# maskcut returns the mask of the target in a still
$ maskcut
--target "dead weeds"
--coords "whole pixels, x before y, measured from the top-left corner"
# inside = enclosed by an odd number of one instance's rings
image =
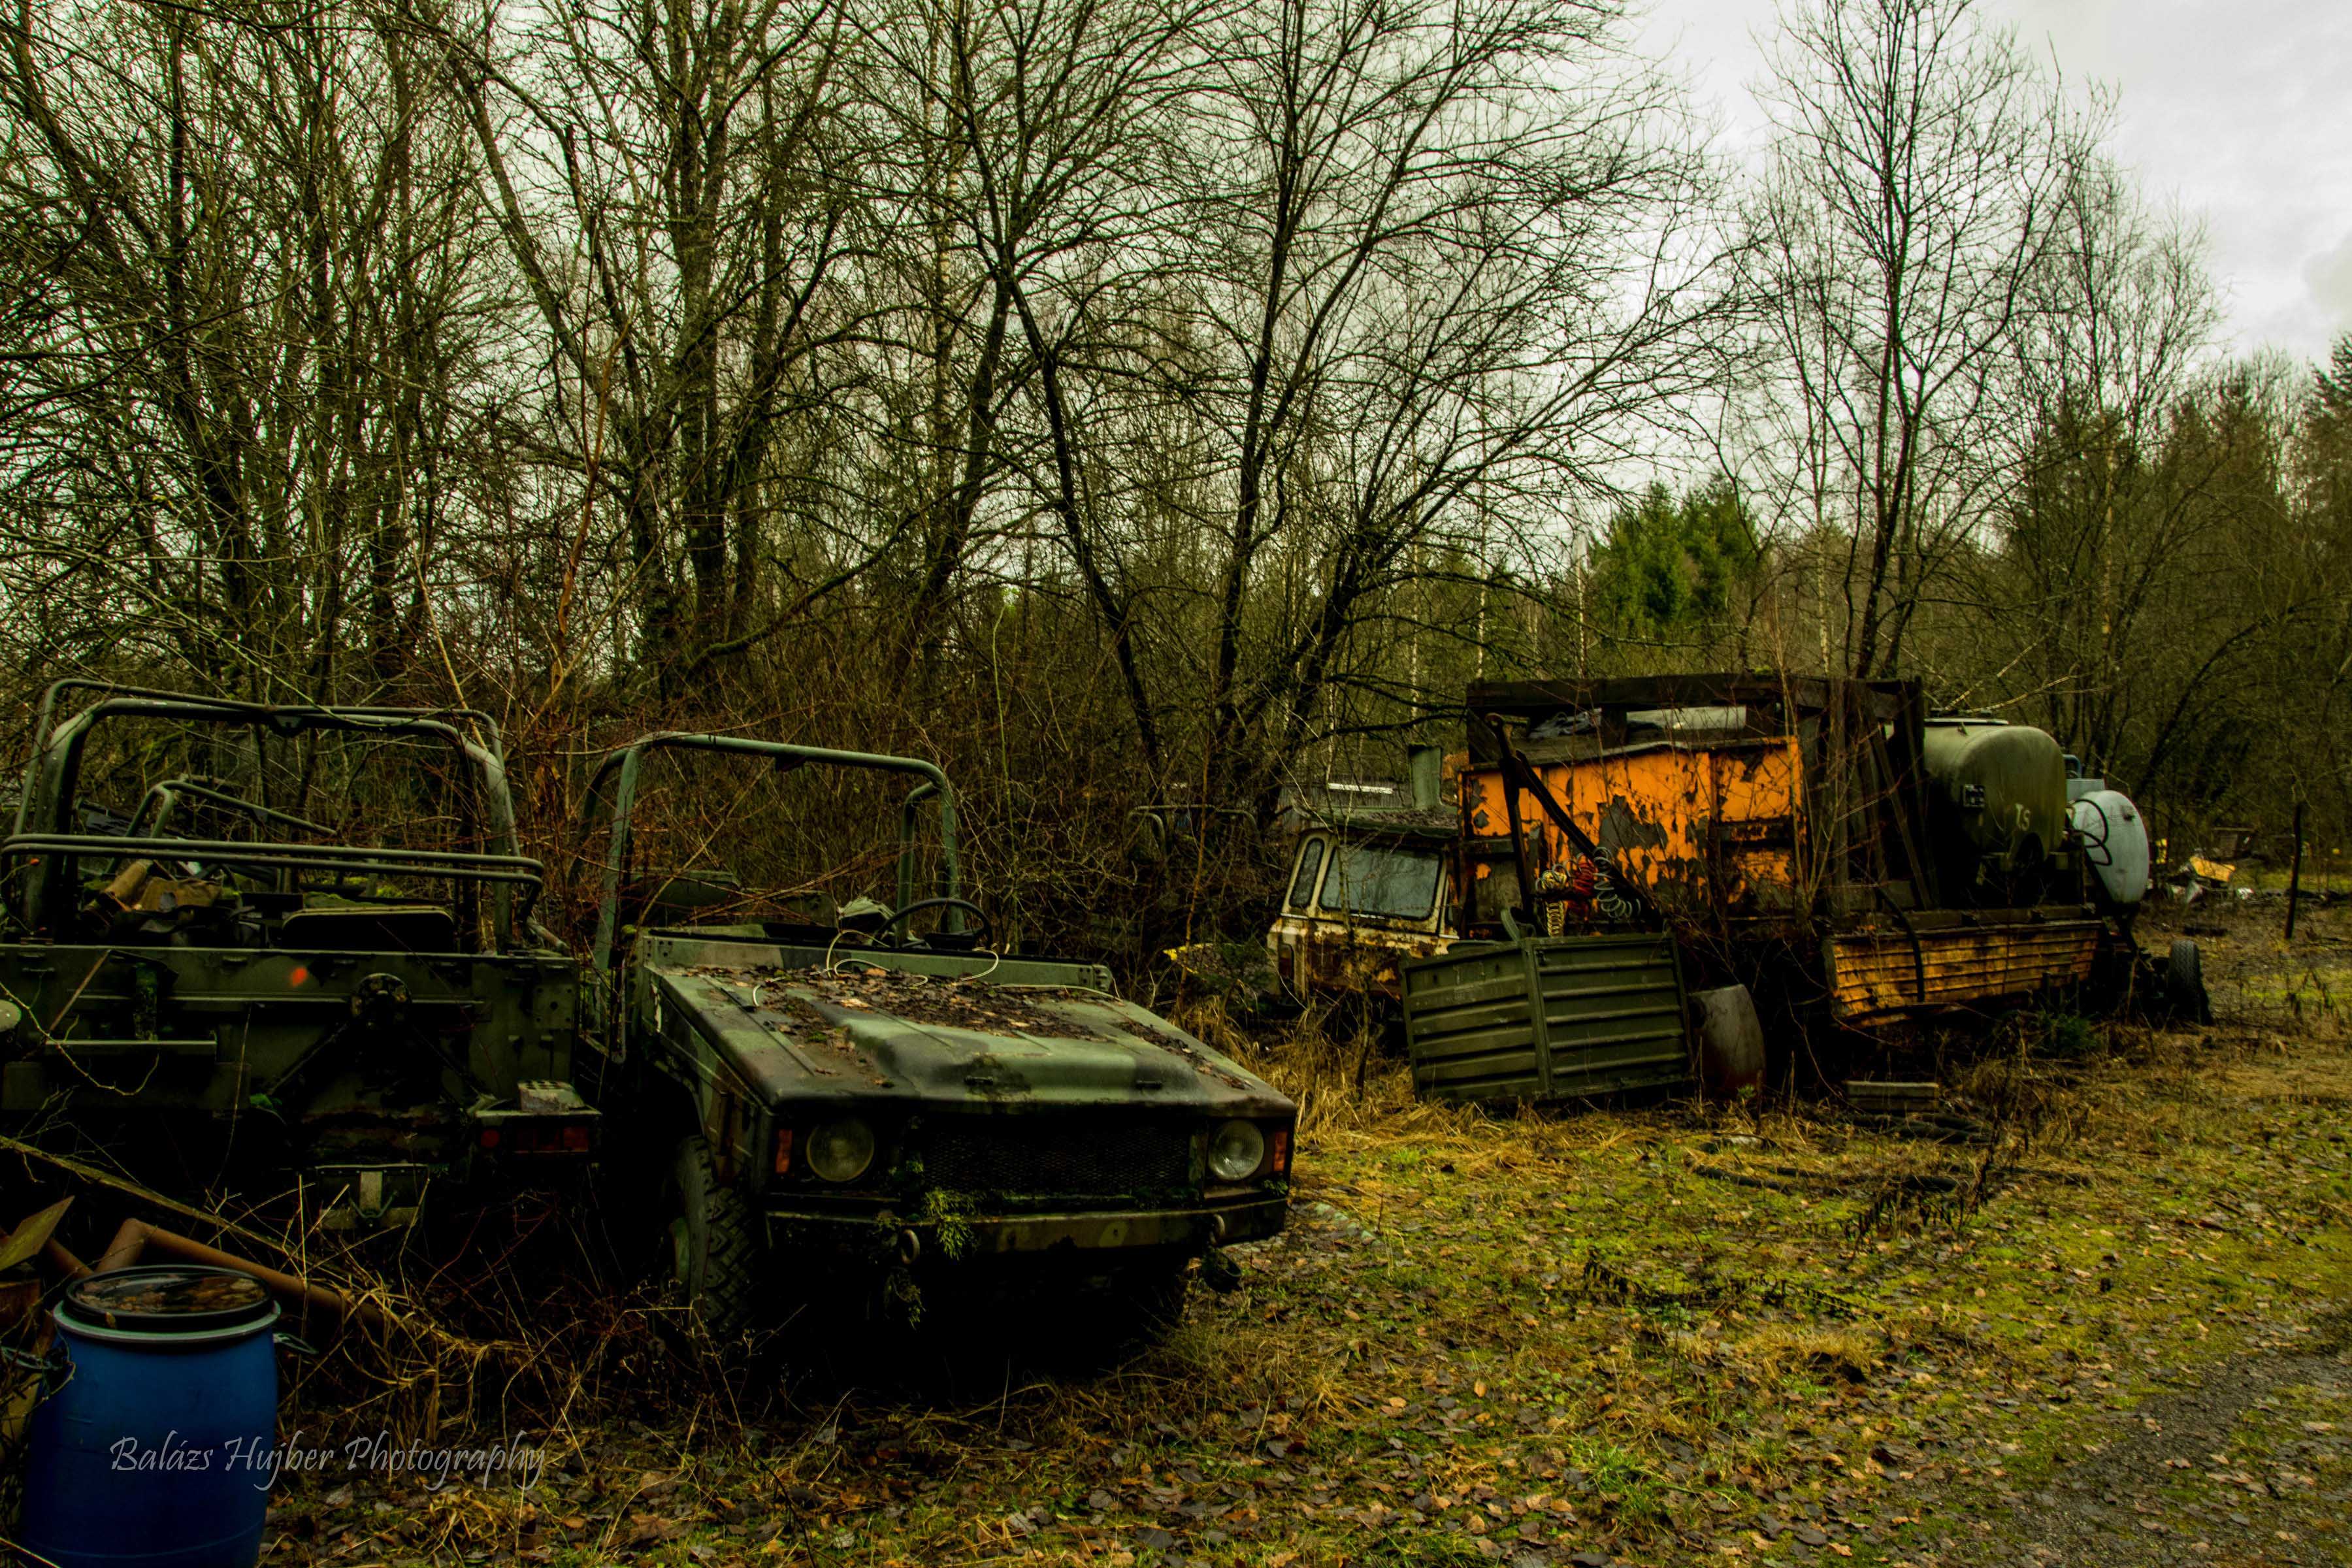
[[[1400,1060],[1304,1026],[1249,1037],[1219,1015],[1183,1021],[1297,1098],[1303,1108],[1295,1221],[1284,1237],[1249,1249],[1239,1292],[1195,1296],[1168,1341],[1103,1373],[1081,1377],[1003,1356],[987,1384],[816,1380],[785,1363],[770,1387],[702,1382],[654,1334],[566,1318],[530,1374],[566,1445],[540,1490],[404,1515],[406,1493],[363,1479],[337,1503],[299,1488],[282,1511],[280,1561],[887,1564],[1065,1563],[1100,1568],[1481,1564],[1559,1568],[1615,1556],[1637,1562],[1969,1562],[2005,1492],[2052,1483],[2177,1378],[2282,1342],[2352,1281],[2352,1176],[2340,1107],[2352,1101],[2352,1058],[2329,1028],[2269,1014],[2187,1033],[2108,1028],[2055,1056],[2027,1025],[1951,1085],[1947,1112],[1983,1131],[1959,1144],[1796,1105],[1501,1116],[1416,1102]]]

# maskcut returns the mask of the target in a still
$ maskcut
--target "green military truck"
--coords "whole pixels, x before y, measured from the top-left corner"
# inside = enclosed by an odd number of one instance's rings
[[[498,726],[480,712],[251,703],[87,681],[65,681],[44,695],[12,826],[0,860],[0,1127],[59,1152],[98,1152],[163,1190],[282,1192],[298,1177],[315,1219],[331,1228],[367,1229],[414,1220],[428,1187],[562,1184],[593,1157],[599,1120],[569,1083],[579,1008],[579,966],[530,921],[542,868],[519,852]]]
[[[856,1296],[871,1310],[919,1301],[925,1282],[1052,1279],[1064,1299],[1095,1300],[1138,1327],[1175,1307],[1196,1257],[1214,1280],[1229,1268],[1220,1247],[1276,1234],[1285,1224],[1296,1107],[1234,1061],[1117,994],[1099,965],[1002,952],[984,912],[961,891],[955,795],[940,769],[920,761],[702,734],[658,733],[606,755],[588,792],[603,853],[583,858],[602,878],[592,956],[597,1100],[617,1126],[625,1110],[641,1157],[635,1190],[662,1194],[658,1210],[637,1217],[657,1267],[715,1336],[731,1337],[776,1308],[771,1283]],[[905,779],[894,907],[860,897],[829,912],[793,889],[754,886],[739,863],[781,836],[784,824],[726,816],[690,838],[696,864],[666,866],[638,842],[646,770],[660,755],[667,767],[844,771]],[[934,811],[936,879],[919,877],[918,823]]]

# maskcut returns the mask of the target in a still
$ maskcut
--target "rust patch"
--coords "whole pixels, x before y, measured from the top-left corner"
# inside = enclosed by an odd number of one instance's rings
[[[1804,777],[1798,740],[1789,737],[1655,747],[1536,765],[1538,773],[1567,811],[1597,826],[1596,840],[1615,857],[1622,870],[1668,906],[1745,915],[1789,906],[1801,883],[1800,837]],[[1465,770],[1461,781],[1470,821],[1499,824],[1508,819],[1501,771],[1490,764]],[[1523,808],[1537,870],[1572,863],[1575,855],[1538,812]]]
[[[1898,931],[1865,931],[1833,935],[1828,944],[1833,1014],[1843,1022],[1859,1024],[1887,1021],[1914,1009],[1946,1007],[2023,996],[2089,977],[2102,928],[2097,921],[2079,921],[1919,931],[1916,940]]]
[[[1663,848],[1669,843],[1665,827],[1643,819],[1637,815],[1622,795],[1610,799],[1601,816],[1600,832],[1594,837],[1601,846],[1613,853],[1640,848]]]
[[[1093,1000],[1095,993],[1065,988],[1013,990],[974,978],[943,979],[876,967],[845,967],[855,960],[845,958],[834,972],[814,969],[698,967],[692,971],[749,991],[737,1000],[754,1013],[779,1012],[792,1023],[793,1034],[821,1042],[837,1032],[838,1017],[825,1009],[852,1014],[868,1012],[914,1024],[980,1032],[1097,1040],[1106,1037],[1078,1017],[1038,1004]]]

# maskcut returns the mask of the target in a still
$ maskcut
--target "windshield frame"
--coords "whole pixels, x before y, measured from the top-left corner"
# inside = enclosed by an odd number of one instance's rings
[[[1443,900],[1448,858],[1435,848],[1423,849],[1413,845],[1340,839],[1327,855],[1312,913],[1352,921],[1370,921],[1404,924],[1423,924],[1436,917]],[[1333,898],[1344,895],[1351,879],[1341,871],[1354,858],[1375,856],[1396,861],[1425,863],[1429,872],[1427,900],[1416,911],[1403,912],[1391,909],[1357,907],[1354,903],[1334,904]],[[1390,879],[1380,875],[1360,879],[1360,885],[1373,886]]]

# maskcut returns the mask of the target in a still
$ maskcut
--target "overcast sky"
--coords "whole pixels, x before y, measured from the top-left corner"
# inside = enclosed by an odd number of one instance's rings
[[[2015,25],[2021,40],[2055,61],[2071,79],[2101,79],[2120,91],[2116,154],[2138,174],[2146,192],[2202,219],[2236,349],[2274,346],[2310,360],[2324,356],[2333,337],[2352,328],[2352,0],[1983,0],[1988,15]],[[1690,79],[1698,100],[1719,120],[1727,149],[1753,146],[1761,122],[1748,89],[1762,68],[1758,41],[1773,30],[1774,0],[1650,0],[1640,47]]]

